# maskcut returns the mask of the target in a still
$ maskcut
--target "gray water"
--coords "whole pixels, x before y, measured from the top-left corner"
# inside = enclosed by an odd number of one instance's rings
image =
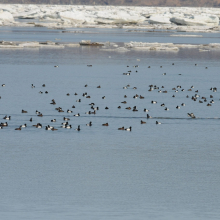
[[[0,130],[1,143],[0,148],[0,215],[1,219],[121,219],[196,219],[220,219],[220,191],[219,182],[220,154],[219,145],[220,102],[219,90],[212,92],[210,87],[219,87],[219,51],[200,52],[195,49],[183,49],[178,52],[157,52],[131,51],[126,53],[106,52],[95,48],[79,47],[81,48],[49,49],[0,50],[0,83],[7,86],[0,88],[0,118],[11,115],[11,120],[7,120],[9,126]],[[35,29],[36,34],[28,29],[11,28],[13,32],[4,32],[5,28],[1,28],[1,37],[5,40],[53,40],[60,37],[58,32],[45,29]],[[109,36],[101,32],[93,36],[92,41],[98,41],[102,38],[112,42],[129,42],[134,36],[120,30],[108,30]],[[84,34],[79,34],[76,39],[74,34],[69,34],[60,40],[68,42],[91,38]],[[70,118],[71,129],[60,128],[64,116]],[[85,114],[90,108],[91,101],[99,108],[96,115]],[[167,93],[158,93],[158,90],[148,91],[150,84],[159,86],[161,90],[167,90]],[[48,124],[59,129],[56,131],[48,131],[44,128]],[[158,36],[161,42],[172,42],[170,38],[164,38],[163,34]],[[132,126],[132,131],[121,131],[117,129],[122,126],[127,127]],[[28,126],[20,131],[13,130],[25,122]],[[172,88],[180,85],[186,90],[175,92]],[[212,42],[212,35],[200,40],[207,43]],[[149,109],[149,113],[153,118],[147,120],[144,108]],[[137,106],[138,111],[126,110],[127,106]],[[195,102],[190,98],[196,93],[201,96]],[[65,112],[59,114],[55,109],[60,105]],[[195,119],[189,118],[186,114],[192,112],[196,115]],[[42,129],[31,126],[39,122],[43,125]],[[143,95],[145,99],[133,98],[134,94]],[[44,114],[42,118],[35,114],[36,109]],[[203,95],[207,98],[207,102],[199,103]],[[86,92],[92,97],[87,99],[81,95]],[[52,98],[56,100],[56,105],[50,105]],[[215,102],[210,106],[206,106],[213,98]],[[90,127],[86,126],[90,120],[94,124]],[[163,102],[170,111],[164,111]],[[175,108],[182,103],[186,104],[179,109]],[[71,109],[74,113],[66,113],[66,109]],[[132,70],[129,76],[122,73]],[[26,114],[21,113],[21,109],[28,110]],[[75,130],[78,125],[82,126],[80,131]],[[49,122],[54,118],[58,119],[55,123]],[[131,84],[128,89],[123,89],[127,84]],[[108,122],[108,128],[101,125]],[[158,104],[150,104],[153,99]],[[139,124],[142,119],[147,124]],[[192,91],[186,91],[193,85]],[[78,112],[81,117],[74,117]],[[163,124],[156,125],[156,120]],[[31,88],[31,84],[35,84],[35,88]],[[139,36],[142,42],[144,36]],[[59,64],[59,69],[53,66]],[[48,91],[48,94],[38,92]],[[28,121],[32,116],[33,122]],[[82,102],[75,102],[80,98]],[[121,101],[128,101],[123,105]],[[77,108],[71,108],[73,104]],[[1,122],[7,121],[1,118]],[[122,108],[118,109],[119,104]]]

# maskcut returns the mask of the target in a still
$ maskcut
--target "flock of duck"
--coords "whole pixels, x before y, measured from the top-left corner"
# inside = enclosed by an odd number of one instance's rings
[[[60,125],[56,127],[48,124],[43,126],[41,123],[38,123],[30,126],[37,128],[45,128],[45,130],[57,131],[59,129],[71,129],[73,128],[70,122],[72,117],[66,117],[61,115],[63,121]],[[189,95],[186,95],[186,98],[190,98],[193,102],[198,100],[199,103],[207,103],[207,106],[211,106],[214,102],[212,94],[208,97],[200,97],[198,89],[194,89],[194,86],[192,86],[186,90],[188,91],[189,92],[194,90],[195,94],[190,97]],[[99,106],[97,106],[92,102],[88,105],[90,105],[91,110],[83,113],[78,113],[73,115],[73,117],[79,117],[83,114],[92,115],[96,115],[99,110]],[[149,87],[148,92],[155,90],[159,93],[168,93],[164,86],[159,87],[159,86],[151,84]],[[12,116],[5,115],[2,119],[7,121],[5,122],[0,122],[0,129],[2,129],[9,126],[8,121],[12,120]],[[171,89],[174,93],[171,97],[175,98],[175,93],[181,91],[186,91],[181,85],[177,85]],[[65,110],[61,107],[56,107],[55,110],[60,113],[73,113],[73,111],[69,109]],[[128,106],[124,108],[127,110],[131,110],[134,112],[139,111],[136,105],[132,107]],[[127,127],[124,126],[117,128],[119,130],[132,131],[132,126]],[[136,94],[132,97],[135,99],[145,99],[145,96]],[[27,127],[26,123],[15,128],[15,130],[21,130]],[[165,111],[169,111],[169,109],[164,102],[159,105],[163,107]],[[82,94],[82,97],[90,99],[92,97],[85,92]],[[36,110],[36,117],[43,117],[43,113]],[[187,116],[191,118],[197,118],[193,113],[187,113]],[[54,98],[47,104],[53,105],[57,104]],[[120,109],[122,108],[121,104],[127,104],[127,101],[122,101],[117,108]],[[180,106],[182,107],[186,105],[183,102],[181,105],[177,105],[175,109],[180,109]],[[213,87],[209,89],[213,92],[217,92],[217,87]],[[147,119],[151,119],[155,118],[148,114],[144,117]],[[76,132],[81,130],[81,125],[79,125],[75,128]],[[126,71],[123,75],[131,75],[131,70]],[[29,112],[26,110],[22,109],[20,113],[25,114]],[[122,88],[124,89],[132,88],[129,84],[125,86]],[[135,68],[135,73],[139,72],[136,69],[140,66],[136,65],[132,67]],[[92,126],[92,121],[91,121],[84,125],[87,126]],[[157,100],[152,100],[150,104],[157,104]],[[100,125],[104,126],[109,126],[109,122],[104,123]],[[57,122],[56,118],[50,120],[51,123]],[[147,122],[141,119],[140,124],[146,124]],[[31,83],[31,88],[35,90],[35,85]],[[160,121],[155,121],[156,125],[162,124]],[[81,97],[75,101],[81,103]],[[146,112],[150,111],[145,108],[141,111]],[[31,124],[33,121],[32,116],[29,120]],[[100,89],[102,85],[98,85],[96,88]],[[110,108],[106,105],[105,109],[107,110]],[[124,100],[129,96],[124,95]],[[47,87],[44,83],[41,87]],[[136,90],[138,87],[133,87],[132,89]],[[72,105],[73,110],[77,106]],[[2,84],[2,88],[6,86],[5,84]],[[106,98],[105,96],[102,96],[102,100]],[[88,84],[85,84],[84,87],[88,87]],[[76,96],[78,95],[75,91],[74,95]],[[70,92],[65,95],[70,96]],[[92,65],[87,65],[88,67],[92,67]],[[39,93],[41,94],[44,92],[40,91]],[[60,67],[58,66],[54,66],[55,68]],[[48,90],[43,93],[48,93]],[[167,75],[165,73],[161,75]],[[159,67],[162,68],[162,66]]]

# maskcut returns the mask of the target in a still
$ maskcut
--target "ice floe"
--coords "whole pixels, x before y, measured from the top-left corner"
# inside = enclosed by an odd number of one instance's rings
[[[180,28],[185,31],[192,30],[192,27],[200,27],[201,25],[200,31],[219,31],[219,24],[220,8],[172,7],[155,7],[113,6],[98,6],[68,5],[39,5],[17,4],[0,4],[0,24],[3,25],[30,26],[54,28],[81,27],[91,27],[110,28],[114,27],[125,28],[135,27],[142,28],[175,29]],[[30,20],[24,23],[24,19]],[[216,28],[214,30],[210,28]]]

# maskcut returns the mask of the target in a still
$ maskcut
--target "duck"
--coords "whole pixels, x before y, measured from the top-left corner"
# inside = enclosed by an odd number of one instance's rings
[[[72,128],[72,126],[67,124],[66,123],[65,128],[70,129]]]
[[[70,96],[70,93],[68,93],[65,95]]]
[[[75,108],[75,105],[73,105],[72,108]]]
[[[81,102],[81,99],[77,99],[79,100],[76,100],[76,102]]]
[[[70,120],[70,118],[63,117],[63,120],[66,121]]]
[[[80,116],[79,112],[78,114],[72,115],[77,117]]]
[[[92,122],[91,121],[87,124],[85,125],[87,126],[92,126]]]
[[[97,88],[101,88],[100,84],[98,87],[97,85]]]
[[[52,128],[51,130],[54,131],[59,130],[53,127]]]
[[[56,103],[54,99],[51,100],[53,101],[49,104],[51,104],[55,105]]]
[[[15,128],[15,130],[21,130],[21,125],[19,128]]]
[[[42,87],[45,87],[47,85],[43,84]]]
[[[56,65],[53,67],[57,68],[60,66]]]
[[[103,126],[109,126],[109,124],[108,123],[104,123],[104,124],[101,125]]]
[[[21,127],[27,127],[27,126],[26,122],[25,124],[21,125]]]
[[[7,114],[5,117],[2,118],[6,120],[11,120],[11,116],[7,116]]]
[[[31,83],[31,88],[35,88],[36,87],[32,84]]]
[[[102,99],[105,99],[105,96],[103,96]]]
[[[56,122],[56,119],[52,119],[51,122]]]
[[[106,105],[105,109],[108,110],[109,109]]]
[[[195,118],[196,118],[194,114],[192,113],[187,113],[188,117]]]
[[[125,128],[124,130],[129,131],[133,130],[132,129],[131,125],[129,128]]]
[[[67,112],[68,113],[72,113],[72,111],[68,109]]]
[[[118,106],[118,109],[121,109],[121,106]]]
[[[176,109],[180,109],[180,106],[176,106]]]
[[[151,118],[153,117],[148,114],[147,115],[147,118]]]
[[[164,110],[168,111],[169,109],[166,107]]]
[[[144,122],[142,119],[140,123],[142,124],[146,124],[145,120]]]
[[[145,108],[144,107],[144,112],[149,112],[149,110]]]
[[[45,130],[51,130],[52,128],[51,129],[50,125],[49,125],[45,127]]]
[[[42,124],[40,123],[35,124],[37,125],[31,125],[37,128],[41,128],[42,126]]]
[[[22,109],[21,113],[28,113],[28,112]]]
[[[31,117],[29,121],[32,122],[32,118]]]
[[[8,123],[6,122],[2,123],[0,125],[1,126],[5,127],[8,126]]]
[[[81,129],[80,130],[80,125],[77,126],[79,127],[74,130],[80,131]]]
[[[119,130],[124,130],[125,129],[124,126],[119,128],[117,129]]]
[[[120,103],[125,104],[128,102],[124,101]]]
[[[161,124],[161,122],[156,121],[156,124]]]
[[[151,101],[152,104],[156,104],[158,102],[156,101]]]
[[[36,116],[40,117],[43,117],[43,114],[41,113]]]

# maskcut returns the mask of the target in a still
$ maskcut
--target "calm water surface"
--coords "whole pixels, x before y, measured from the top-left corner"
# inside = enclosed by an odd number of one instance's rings
[[[154,52],[132,51],[126,53],[108,52],[95,48],[79,47],[81,48],[48,49],[0,50],[0,82],[6,86],[0,88],[0,118],[10,114],[9,126],[0,130],[1,141],[0,148],[0,219],[78,219],[82,220],[93,219],[159,219],[164,220],[187,219],[200,220],[220,218],[219,206],[220,202],[220,147],[219,143],[220,103],[219,89],[215,93],[209,88],[214,87],[219,88],[220,51],[200,52],[194,49],[183,49],[178,52]],[[72,34],[63,35],[58,31],[52,31],[45,29],[34,29],[36,34],[30,29],[2,28],[1,32],[4,40],[53,40],[61,37],[66,42],[76,42],[83,39],[91,39],[95,41],[128,42],[132,40],[145,41],[143,34],[129,34],[119,30],[103,30],[93,35],[83,34],[76,35]],[[215,34],[202,38],[192,39],[191,44],[196,40],[206,43],[218,41],[219,35]],[[70,118],[71,129],[60,128],[64,116]],[[90,108],[91,101],[99,108],[96,115],[85,114]],[[157,34],[158,42],[170,42],[174,39]],[[162,91],[167,90],[167,93],[158,93],[158,90],[148,91],[151,84],[159,86]],[[56,126],[57,131],[45,131],[45,125]],[[123,126],[127,128],[132,125],[132,132],[116,130]],[[13,130],[25,122],[28,126],[20,131]],[[143,108],[148,108],[152,119],[147,119]],[[31,125],[42,122],[43,128],[39,130]],[[197,119],[190,119],[186,114],[193,112]],[[59,106],[65,111],[61,114],[54,109]],[[137,106],[138,111],[125,110],[129,107]],[[42,118],[35,114],[36,109],[44,114]],[[190,99],[196,94],[200,95],[196,102]],[[199,103],[202,96],[207,97],[207,102]],[[144,99],[132,98],[136,94],[144,96]],[[86,92],[92,97],[87,99],[81,95]],[[56,105],[50,105],[52,98],[56,100]],[[190,39],[178,38],[179,41],[190,41]],[[170,110],[165,112],[162,102]],[[86,126],[90,120],[94,124],[90,127]],[[66,113],[66,109],[71,109],[74,113]],[[110,123],[108,127],[101,126],[106,122]],[[80,132],[75,130],[79,124],[81,128]],[[206,106],[213,99],[213,106]],[[132,70],[129,76],[122,74]],[[28,110],[26,114],[21,113],[22,109]],[[155,121],[160,121],[162,125],[156,125]],[[150,104],[153,99],[158,104]],[[142,119],[147,124],[139,124]],[[128,89],[122,88],[130,83]],[[78,112],[81,117],[74,117]],[[31,84],[35,84],[35,88],[31,88]],[[59,69],[53,66],[59,64]],[[193,85],[192,91],[187,91]],[[175,109],[178,104],[181,109]],[[57,122],[51,122],[55,117]],[[28,121],[32,116],[33,122]],[[82,102],[75,102],[80,98]],[[123,105],[121,101],[128,101]],[[175,87],[178,92],[171,89]],[[0,122],[7,121],[2,118]],[[178,90],[177,85],[182,85]],[[71,108],[73,104],[77,108]],[[121,109],[116,108],[121,105]]]

